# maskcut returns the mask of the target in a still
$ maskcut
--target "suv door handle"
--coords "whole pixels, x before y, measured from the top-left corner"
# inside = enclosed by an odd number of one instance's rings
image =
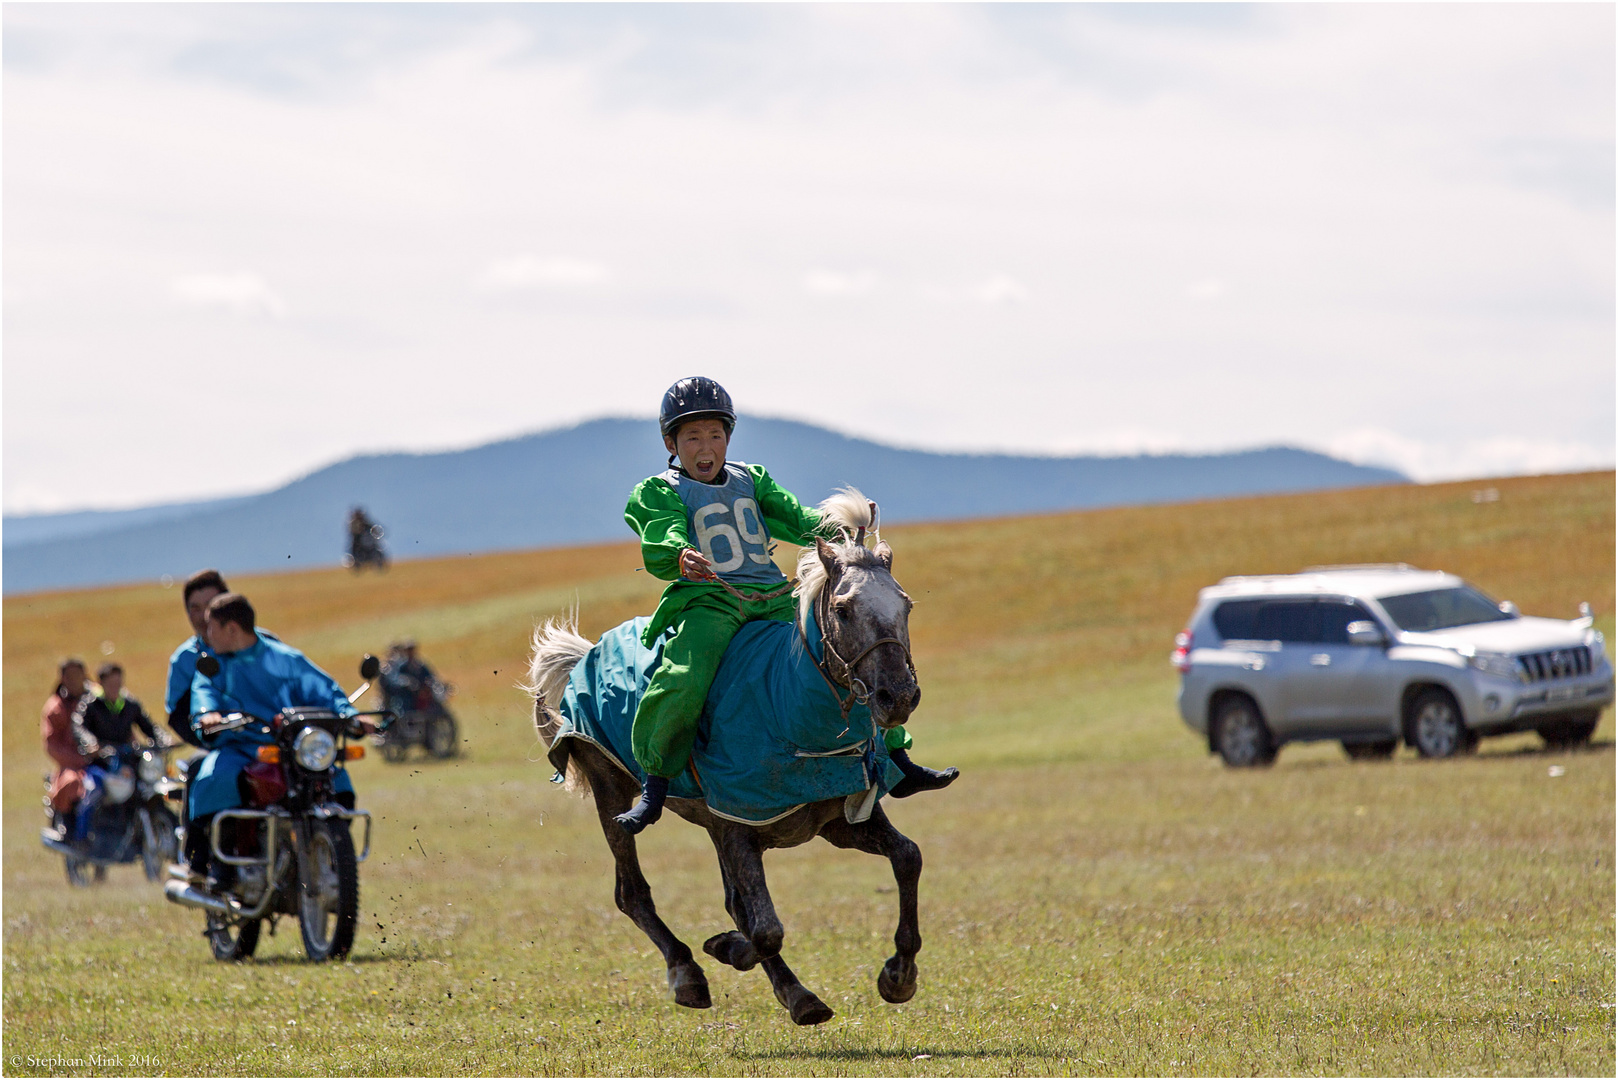
[[[1321,667],[1329,666],[1331,662],[1331,656],[1327,653],[1317,653],[1310,656],[1310,663],[1312,666]]]

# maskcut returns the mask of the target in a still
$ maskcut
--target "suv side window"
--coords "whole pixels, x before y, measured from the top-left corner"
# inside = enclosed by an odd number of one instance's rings
[[[1367,609],[1356,603],[1339,600],[1322,600],[1317,604],[1319,621],[1317,641],[1327,644],[1349,644],[1347,625],[1356,621],[1375,621]]]
[[[1257,640],[1256,622],[1257,612],[1263,601],[1255,600],[1230,600],[1220,604],[1213,613],[1213,622],[1222,639],[1227,640]]]
[[[1254,638],[1261,640],[1276,640],[1286,643],[1308,643],[1316,640],[1316,603],[1311,600],[1283,600],[1261,602],[1256,613]]]

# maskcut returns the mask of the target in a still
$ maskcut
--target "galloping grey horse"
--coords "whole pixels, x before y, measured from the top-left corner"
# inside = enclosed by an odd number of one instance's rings
[[[922,860],[918,846],[895,829],[879,804],[857,825],[846,820],[844,797],[810,803],[767,825],[749,825],[717,816],[700,799],[669,799],[668,807],[682,818],[707,830],[718,854],[727,909],[737,928],[708,938],[703,951],[740,971],[762,964],[777,998],[798,1025],[818,1024],[832,1018],[834,1011],[800,983],[781,955],[784,931],[766,888],[762,852],[802,844],[818,836],[835,845],[889,858],[899,894],[899,920],[894,939],[896,950],[876,978],[880,996],[889,1003],[905,1003],[915,994],[918,971],[915,958],[921,947],[916,900]],[[797,590],[800,620],[816,618],[826,644],[822,671],[843,693],[863,695],[877,725],[885,729],[904,724],[921,697],[909,658],[908,618],[913,603],[891,576],[892,549],[879,539],[871,550],[857,540],[872,523],[869,503],[851,490],[820,504],[848,532],[841,543],[818,542],[799,557]],[[641,788],[634,776],[594,744],[574,739],[566,767],[566,787],[580,794],[593,794],[602,829],[616,862],[616,905],[649,936],[663,956],[674,1001],[693,1009],[711,1005],[708,983],[690,948],[676,937],[656,912],[650,887],[639,865],[635,840],[612,819],[631,807]],[[591,647],[570,621],[550,620],[535,632],[528,688],[533,698],[536,730],[549,748],[564,723],[549,704],[561,701],[571,671]]]

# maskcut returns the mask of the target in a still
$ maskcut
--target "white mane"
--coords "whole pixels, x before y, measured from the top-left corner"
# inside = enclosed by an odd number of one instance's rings
[[[840,541],[828,541],[846,558],[858,560],[861,553],[870,554],[867,549],[855,539],[861,529],[871,530],[874,539],[877,521],[871,510],[870,500],[854,487],[844,487],[820,503],[817,508],[842,535]],[[800,554],[797,565],[798,582],[794,590],[798,603],[798,618],[801,626],[807,631],[814,604],[825,584],[827,575],[814,546],[808,546]]]

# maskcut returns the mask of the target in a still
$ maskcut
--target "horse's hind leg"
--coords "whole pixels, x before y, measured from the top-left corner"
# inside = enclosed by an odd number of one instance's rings
[[[727,829],[711,832],[718,853],[726,895],[726,907],[740,931],[716,935],[704,944],[705,952],[742,971],[757,964],[763,967],[777,999],[797,1025],[811,1025],[825,1022],[836,1014],[814,994],[804,987],[779,953],[784,933],[767,890],[762,863],[762,848],[751,830]]]
[[[619,909],[647,934],[665,959],[669,987],[677,1004],[693,1008],[708,1008],[712,1004],[706,976],[688,946],[677,938],[656,912],[650,887],[639,866],[635,840],[612,819],[618,814],[626,812],[639,792],[633,782],[619,782],[619,776],[592,775],[590,779],[602,828],[615,860],[615,900]]]
[[[918,884],[923,862],[919,847],[893,827],[879,803],[868,820],[859,824],[849,824],[840,817],[823,827],[820,835],[836,846],[886,856],[892,865],[899,894],[900,916],[894,939],[897,952],[886,963],[878,977],[878,990],[883,999],[896,1004],[908,1001],[915,994],[918,971],[915,958],[921,947],[918,910]]]

